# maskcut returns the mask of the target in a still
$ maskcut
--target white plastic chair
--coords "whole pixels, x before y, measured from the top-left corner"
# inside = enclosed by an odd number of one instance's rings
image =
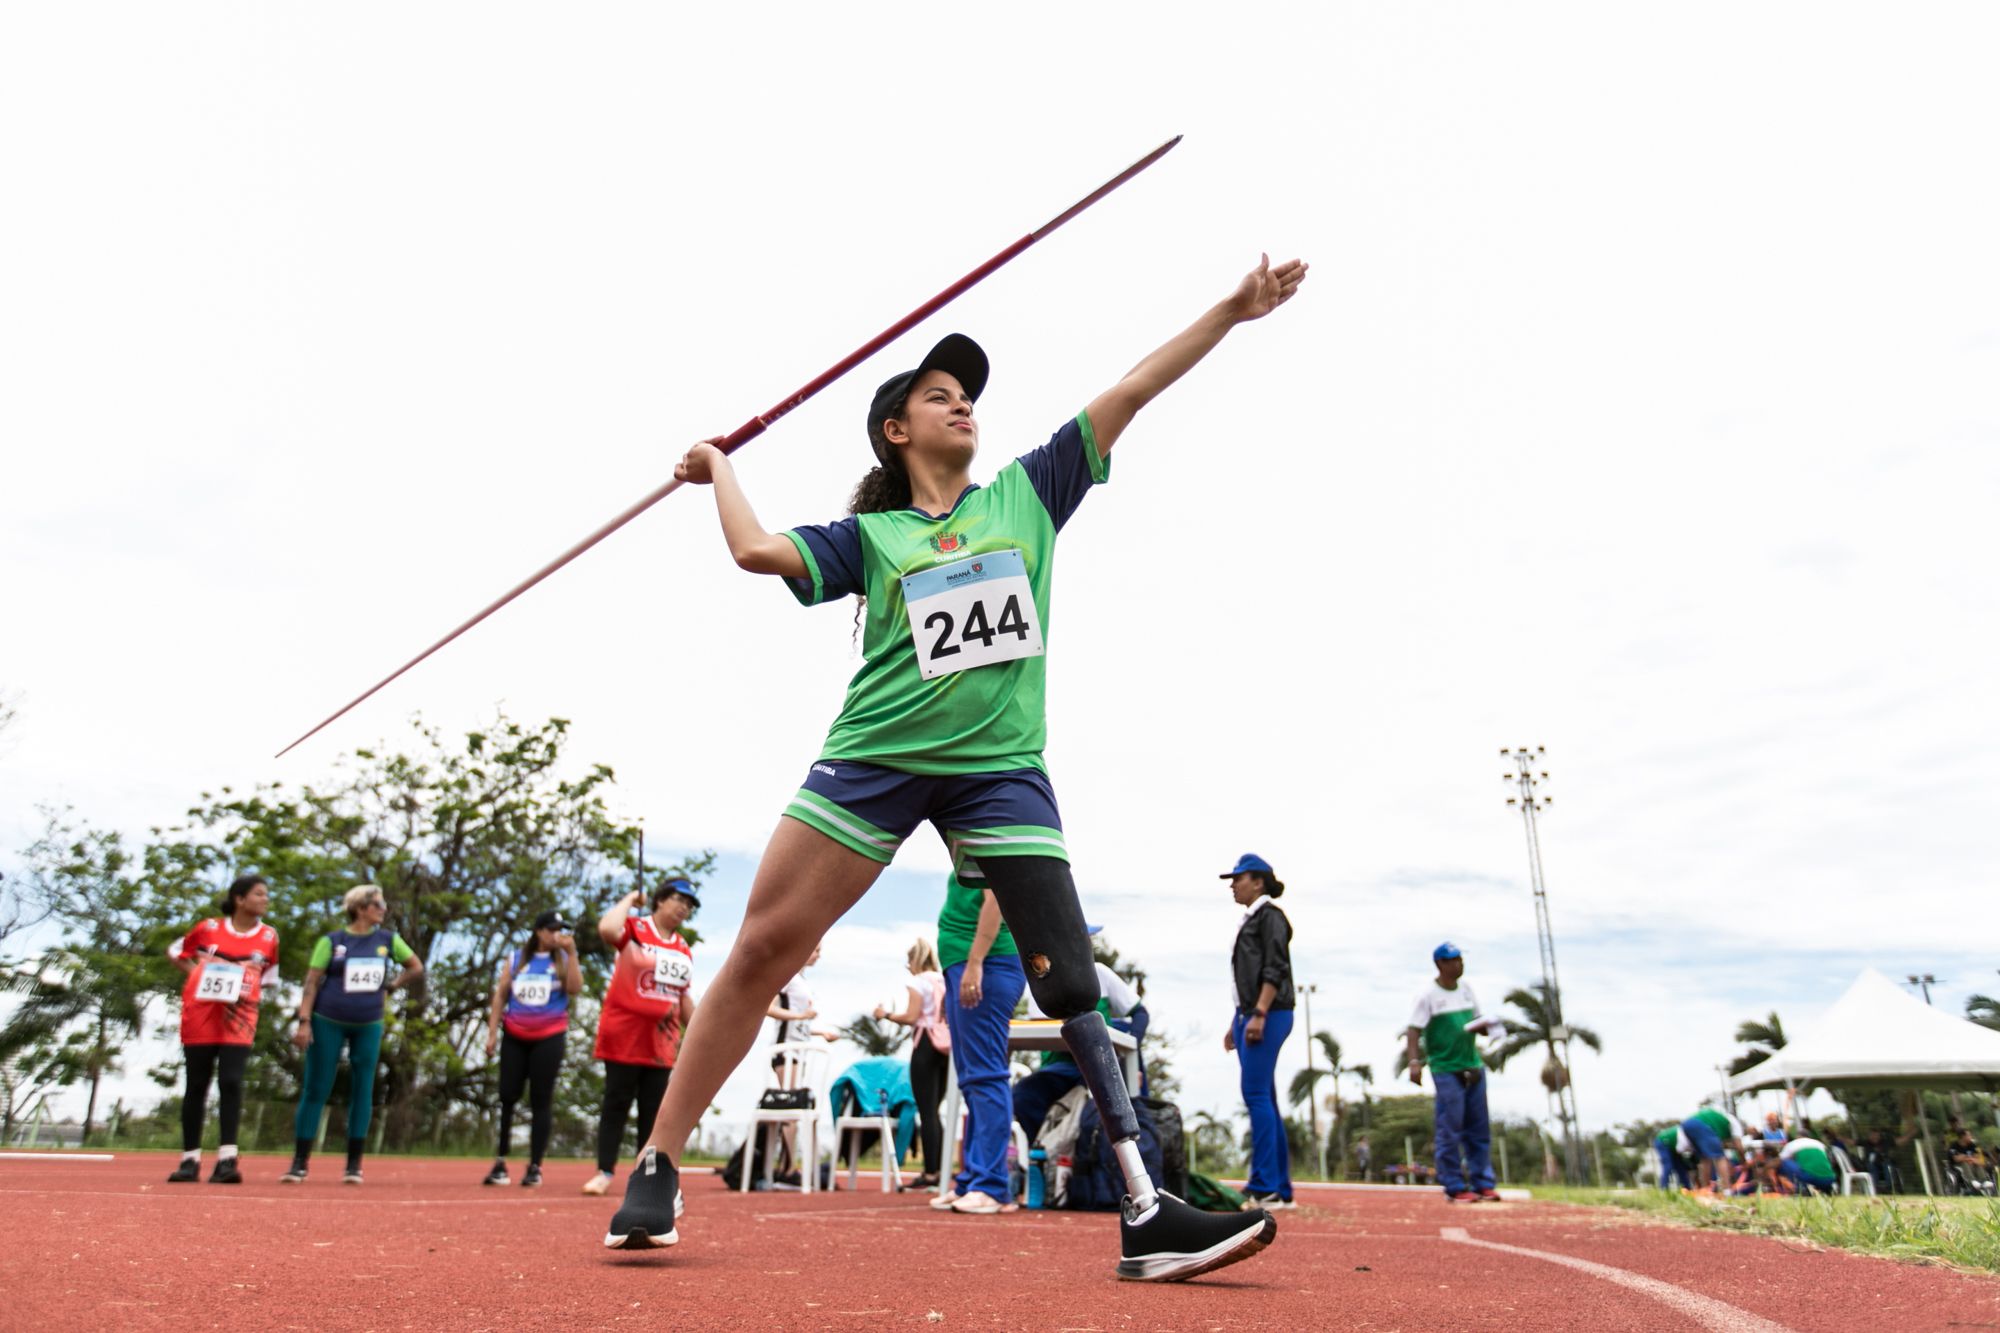
[[[896,1117],[887,1114],[886,1103],[882,1103],[877,1114],[837,1115],[834,1122],[836,1165],[841,1156],[846,1155],[848,1187],[851,1192],[856,1189],[856,1164],[860,1151],[859,1134],[871,1130],[878,1132],[882,1163],[881,1176],[881,1191],[886,1193],[901,1189],[902,1183],[900,1164],[895,1151],[896,1135]],[[850,1156],[848,1133],[857,1134]],[[838,1171],[833,1180],[834,1188],[838,1189]]]
[[[1852,1182],[1859,1180],[1864,1187],[1868,1196],[1872,1198],[1876,1192],[1872,1176],[1865,1172],[1856,1170],[1849,1158],[1842,1148],[1836,1145],[1829,1148],[1832,1161],[1840,1178],[1842,1195],[1852,1195]]]
[[[802,1192],[813,1193],[817,1187],[819,1160],[819,1129],[832,1046],[816,1040],[778,1042],[763,1049],[763,1056],[777,1059],[781,1087],[810,1089],[814,1105],[797,1109],[752,1108],[739,1192],[751,1192],[750,1167],[759,1144],[763,1147],[764,1165],[762,1179],[767,1190],[773,1182],[777,1142],[763,1140],[765,1130],[789,1123],[796,1126],[794,1138]]]

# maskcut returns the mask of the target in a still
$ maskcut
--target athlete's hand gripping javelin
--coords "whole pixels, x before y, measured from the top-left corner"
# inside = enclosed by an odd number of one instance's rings
[[[1202,360],[1237,324],[1261,319],[1295,296],[1310,267],[1296,258],[1273,267],[1266,253],[1230,294],[1181,333],[1155,350],[1087,406],[1098,452],[1106,456],[1138,411]],[[909,449],[912,503],[930,513],[949,512],[963,484],[963,468],[979,442],[972,402],[961,394],[932,391],[911,396],[904,421],[892,422],[896,445],[936,443],[942,447]],[[805,561],[790,539],[764,530],[735,476],[729,457],[718,448],[725,436],[705,438],[688,450],[674,470],[677,482],[715,486],[719,518],[733,558],[747,572],[807,578]]]

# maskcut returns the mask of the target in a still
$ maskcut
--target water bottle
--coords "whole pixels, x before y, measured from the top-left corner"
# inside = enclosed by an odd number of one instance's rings
[[[1066,1155],[1058,1157],[1051,1202],[1060,1207],[1066,1199],[1072,1168],[1072,1158]]]
[[[1031,1150],[1027,1173],[1027,1186],[1025,1206],[1031,1209],[1040,1209],[1044,1207],[1045,1178],[1044,1171],[1048,1155],[1044,1149],[1038,1147]]]

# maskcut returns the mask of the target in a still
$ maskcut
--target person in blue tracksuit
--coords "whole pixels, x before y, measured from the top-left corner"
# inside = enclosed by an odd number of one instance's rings
[[[1233,947],[1232,970],[1238,1008],[1224,1037],[1224,1050],[1237,1052],[1241,1069],[1241,1091],[1250,1120],[1252,1143],[1251,1171],[1246,1186],[1246,1208],[1294,1208],[1289,1170],[1289,1147],[1275,1082],[1278,1055],[1294,1024],[1295,991],[1288,949],[1293,929],[1275,901],[1285,890],[1269,863],[1256,854],[1246,854],[1220,879],[1229,880],[1234,901],[1246,910]]]

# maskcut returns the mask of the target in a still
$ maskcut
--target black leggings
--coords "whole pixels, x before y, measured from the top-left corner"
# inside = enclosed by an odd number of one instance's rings
[[[619,1155],[628,1114],[635,1099],[638,1105],[638,1141],[641,1149],[651,1133],[672,1072],[670,1068],[631,1064],[605,1060],[603,1105],[597,1135],[597,1162],[599,1170],[608,1174],[614,1171]]]
[[[559,1033],[537,1041],[525,1041],[503,1031],[500,1050],[499,1094],[501,1103],[497,1151],[498,1158],[505,1158],[510,1150],[513,1112],[526,1084],[530,1096],[531,1116],[530,1162],[538,1164],[543,1160],[552,1131],[554,1092],[566,1048],[566,1033]]]
[[[245,1072],[250,1049],[247,1045],[185,1045],[186,1085],[182,1109],[183,1151],[193,1151],[199,1148],[206,1117],[208,1088],[212,1078],[219,1082],[220,1144],[234,1146],[237,1142],[243,1098]]]
[[[920,1123],[919,1133],[924,1175],[936,1178],[942,1145],[941,1103],[946,1091],[950,1057],[935,1048],[928,1033],[920,1031],[915,1038],[910,1063],[910,1079]]]
[[[1067,861],[1040,856],[998,856],[978,861],[1003,917],[1015,939],[1029,987],[1044,1014],[1063,1021],[1062,1033],[1114,1143],[1139,1136],[1139,1128],[1106,1023],[1096,1009],[1101,993],[1088,933]]]

